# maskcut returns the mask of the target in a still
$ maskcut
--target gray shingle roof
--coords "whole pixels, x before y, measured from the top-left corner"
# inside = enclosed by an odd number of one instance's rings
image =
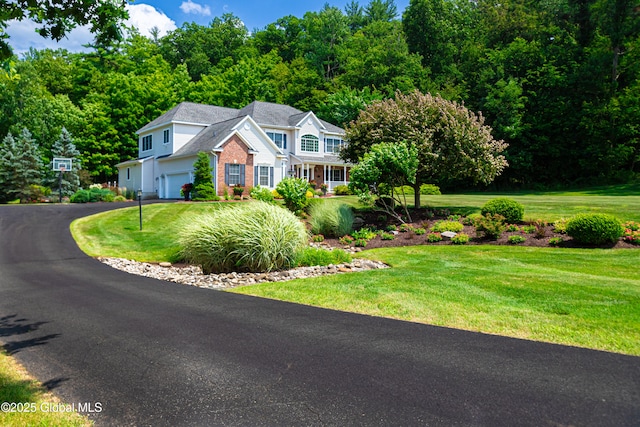
[[[171,122],[182,122],[204,124],[208,125],[228,120],[238,116],[238,110],[230,108],[187,102],[183,102],[146,125],[136,132],[139,133],[157,126],[164,124],[168,124]]]
[[[183,102],[146,125],[136,132],[140,133],[158,126],[175,122],[196,123],[206,125],[211,125],[237,118],[249,116],[261,126],[291,127],[296,125],[310,112],[304,112],[293,107],[280,104],[259,101],[255,101],[239,110],[230,108],[187,102]],[[344,133],[343,129],[325,121],[319,120],[329,132]]]

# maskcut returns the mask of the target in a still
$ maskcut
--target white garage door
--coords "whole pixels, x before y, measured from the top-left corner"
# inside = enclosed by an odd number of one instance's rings
[[[173,199],[177,199],[182,198],[180,191],[183,184],[190,182],[188,173],[180,173],[182,174],[167,175],[167,191],[166,198]]]

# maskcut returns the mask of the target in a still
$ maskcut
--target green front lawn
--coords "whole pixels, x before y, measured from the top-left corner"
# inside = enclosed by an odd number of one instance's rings
[[[538,248],[506,246],[417,246],[366,251],[361,256],[382,260],[392,265],[391,269],[237,288],[231,291],[329,308],[502,335],[640,355],[640,250]],[[144,230],[139,232],[138,206],[99,214],[72,223],[72,231],[81,248],[91,256],[121,257],[141,261],[175,261],[179,250],[176,241],[180,220],[211,209],[228,208],[234,205],[220,203],[169,203],[143,206]],[[584,211],[613,213],[622,220],[640,221],[640,200],[635,187],[567,193],[535,194],[501,194],[525,204],[525,218],[539,218],[550,221]],[[435,208],[467,213],[478,211],[486,201],[497,196],[485,194],[423,196],[422,203]],[[327,198],[328,203],[345,202],[356,205],[356,197]]]
[[[636,355],[640,355],[640,270],[638,266],[639,253],[635,250],[571,249],[494,246],[416,246],[365,251],[362,256],[383,261],[391,265],[391,269],[300,280],[282,283],[268,283],[232,289],[233,292],[340,310],[501,335],[591,348]]]

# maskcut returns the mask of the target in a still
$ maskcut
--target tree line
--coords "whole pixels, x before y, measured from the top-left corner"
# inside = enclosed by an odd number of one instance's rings
[[[372,0],[364,6],[353,0],[342,10],[328,4],[321,10],[307,12],[303,17],[285,16],[265,27],[249,31],[235,15],[227,14],[214,18],[207,27],[190,22],[160,38],[157,31],[147,38],[128,28],[123,38],[97,38],[87,53],[73,53],[62,50],[32,50],[19,58],[13,55],[0,64],[0,138],[28,129],[45,164],[52,159],[52,148],[64,127],[72,136],[83,165],[97,182],[113,179],[117,163],[137,156],[136,130],[180,102],[189,101],[239,108],[255,100],[283,103],[314,112],[327,121],[346,127],[368,104],[418,90],[452,100],[482,115],[497,139],[509,144],[504,153],[509,165],[494,184],[505,187],[561,186],[631,180],[640,170],[640,7],[638,0],[413,0],[401,15],[393,0]]]

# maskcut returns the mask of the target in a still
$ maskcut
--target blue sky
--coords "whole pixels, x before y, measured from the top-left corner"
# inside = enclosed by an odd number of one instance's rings
[[[130,24],[138,28],[142,34],[148,34],[148,30],[154,26],[158,26],[161,35],[180,26],[185,22],[195,22],[201,25],[206,25],[215,17],[228,13],[232,13],[244,22],[249,31],[266,26],[280,18],[289,15],[301,17],[307,12],[321,10],[325,3],[343,9],[352,0],[311,0],[301,1],[281,0],[256,0],[228,1],[182,0],[178,1],[164,0],[141,0],[129,3]],[[47,48],[63,48],[73,51],[83,50],[82,45],[91,42],[92,36],[86,28],[77,28],[59,43],[41,37],[35,33],[36,24],[28,21],[10,23],[7,31],[11,38],[9,42],[18,55],[33,47],[38,49]],[[409,4],[409,0],[395,0],[399,16]],[[360,5],[364,7],[370,0],[360,0]]]

